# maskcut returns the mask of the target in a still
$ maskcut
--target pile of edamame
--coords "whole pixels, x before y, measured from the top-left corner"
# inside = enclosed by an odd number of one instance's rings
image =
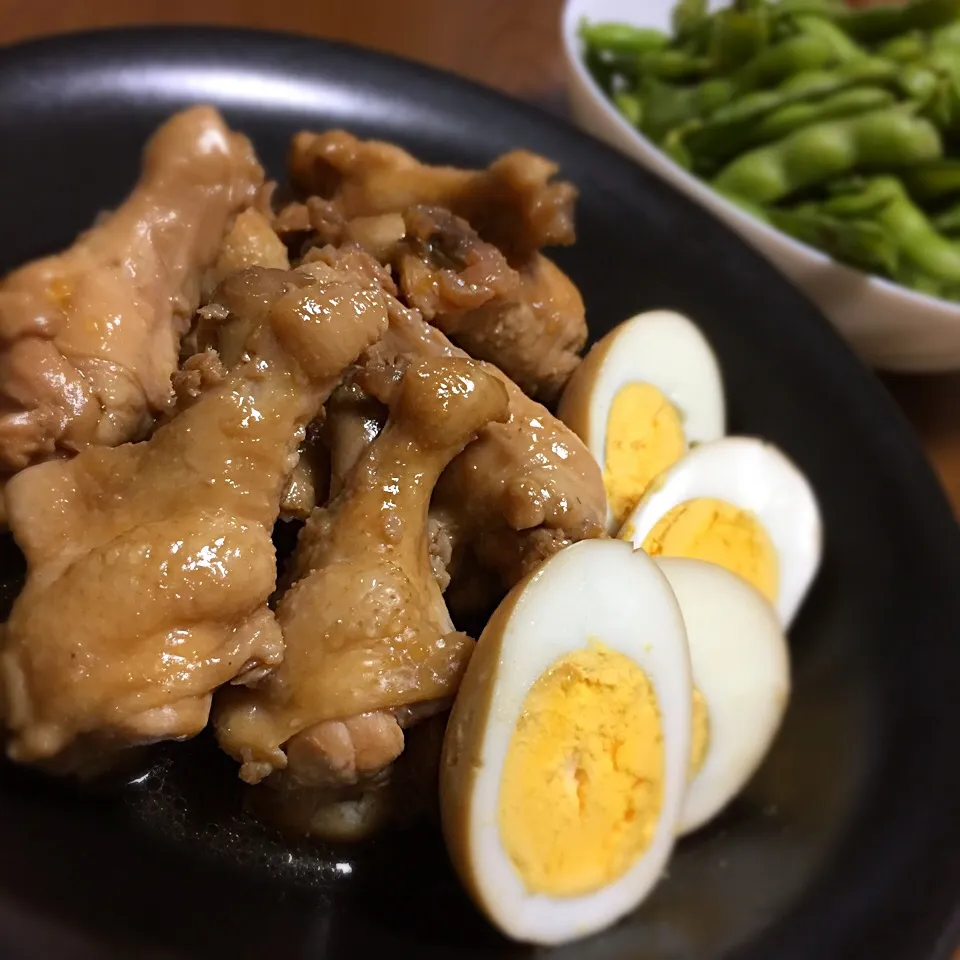
[[[735,0],[730,7],[709,14],[706,0],[679,0],[673,11],[673,35],[618,23],[581,24],[585,64],[627,120],[673,159],[758,218],[852,266],[881,275],[919,291],[960,302],[960,0],[916,0],[906,5],[852,9],[840,0]]]

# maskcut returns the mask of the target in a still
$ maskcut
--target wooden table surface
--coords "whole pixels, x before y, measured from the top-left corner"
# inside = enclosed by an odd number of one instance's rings
[[[561,0],[322,0],[288,5],[255,0],[61,0],[0,0],[0,44],[53,32],[137,23],[211,23],[286,30],[352,42],[398,54],[462,74],[515,95],[551,105],[562,105],[564,77],[558,27]],[[960,516],[960,373],[953,375],[884,377],[884,382],[898,400],[918,434]],[[960,960],[959,949],[952,960]]]

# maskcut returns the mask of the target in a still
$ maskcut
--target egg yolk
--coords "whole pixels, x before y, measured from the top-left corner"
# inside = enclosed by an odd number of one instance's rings
[[[703,765],[709,745],[709,716],[705,699],[698,689],[694,687],[693,692],[692,733],[690,765],[688,775],[688,781],[692,781],[700,771]]]
[[[588,647],[563,656],[535,681],[526,697],[505,758],[499,794],[499,830],[505,850],[526,887],[532,892],[561,897],[588,894],[618,879],[645,852],[655,833],[662,803],[665,760],[661,722],[656,693],[646,674],[628,657],[592,640]]]
[[[776,601],[779,585],[779,575],[777,555],[767,532],[754,515],[731,504],[716,499],[694,499],[678,505],[661,518],[644,540],[642,547],[651,556],[669,556],[699,559],[724,567],[749,582],[771,601]]]
[[[687,448],[679,412],[656,387],[645,383],[630,383],[621,389],[614,398],[608,417],[606,432],[604,482],[611,511],[618,523],[622,524],[656,476],[679,459]]]

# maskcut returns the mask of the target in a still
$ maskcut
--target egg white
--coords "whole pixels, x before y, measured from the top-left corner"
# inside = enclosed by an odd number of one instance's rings
[[[689,500],[708,498],[724,501],[755,515],[771,539],[779,564],[778,593],[775,605],[783,626],[791,623],[808,591],[820,565],[822,546],[822,523],[817,499],[807,479],[785,454],[771,444],[750,437],[727,437],[692,449],[657,479],[624,524],[620,536],[639,548],[660,519],[675,507]]]
[[[686,558],[656,558],[656,562],[673,589],[685,623],[695,685],[706,703],[709,720],[708,748],[702,766],[688,787],[678,827],[681,834],[697,829],[718,814],[743,787],[762,762],[777,733],[789,698],[791,683],[788,644],[776,613],[763,595],[743,579],[717,565]]]
[[[647,383],[657,388],[680,412],[686,447],[714,440],[724,435],[726,414],[723,386],[719,365],[707,339],[693,322],[681,314],[666,310],[656,310],[639,314],[621,323],[593,346],[569,381],[558,408],[558,416],[579,435],[602,468],[605,464],[607,428],[611,407],[619,391],[631,383]],[[608,523],[614,521],[608,511]]]
[[[635,907],[657,882],[671,852],[684,793],[689,760],[692,701],[691,674],[682,617],[670,586],[651,559],[620,540],[590,540],[573,545],[551,558],[506,597],[481,635],[451,714],[444,743],[440,785],[442,823],[451,859],[478,905],[498,928],[514,939],[550,946],[601,930]],[[593,639],[631,658],[647,675],[657,695],[664,743],[663,805],[651,844],[625,874],[597,892],[575,897],[555,897],[529,892],[506,853],[499,832],[498,809],[502,774],[511,738],[530,687],[552,664],[569,652],[585,648]]]

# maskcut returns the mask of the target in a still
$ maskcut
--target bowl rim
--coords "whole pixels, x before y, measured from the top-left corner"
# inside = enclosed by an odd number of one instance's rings
[[[583,11],[574,9],[584,5],[585,0],[564,0],[561,15],[561,43],[569,71],[575,74],[583,90],[588,93],[594,106],[624,134],[655,155],[656,164],[649,167],[658,174],[657,164],[668,169],[674,182],[716,217],[711,204],[719,206],[729,220],[759,234],[766,242],[780,245],[793,256],[810,264],[850,272],[877,289],[887,298],[897,298],[942,311],[960,323],[960,304],[912,289],[888,279],[838,261],[827,254],[748,214],[678,164],[652,141],[628,122],[611,102],[584,64],[577,33],[580,21],[585,18]],[[764,256],[768,256],[763,248],[758,247]]]

